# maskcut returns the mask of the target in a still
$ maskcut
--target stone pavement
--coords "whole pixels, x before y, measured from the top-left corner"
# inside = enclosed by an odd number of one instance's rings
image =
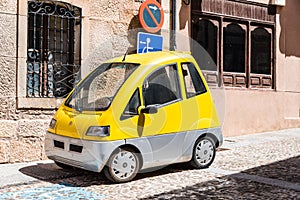
[[[139,174],[136,179],[128,183],[118,184],[112,184],[107,181],[102,174],[94,173],[81,170],[64,170],[58,167],[51,161],[42,161],[29,163],[9,164],[4,164],[0,165],[0,199],[114,199],[300,199],[300,129],[289,129],[286,130],[227,138],[222,146],[217,153],[215,161],[210,168],[202,170],[196,170],[185,164],[177,164],[166,167],[157,171]]]

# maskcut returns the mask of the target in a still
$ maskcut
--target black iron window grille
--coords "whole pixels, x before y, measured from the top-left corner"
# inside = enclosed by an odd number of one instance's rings
[[[80,71],[81,57],[80,51],[81,49],[81,8],[72,5],[67,3],[56,1],[39,1],[33,0],[28,2],[28,37],[27,46],[28,50],[27,55],[27,97],[65,97],[72,89]]]

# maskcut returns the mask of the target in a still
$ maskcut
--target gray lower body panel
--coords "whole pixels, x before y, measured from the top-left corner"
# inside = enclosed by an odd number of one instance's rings
[[[45,140],[45,151],[48,158],[52,160],[76,167],[96,172],[100,172],[102,170],[113,151],[118,147],[126,143],[124,140],[105,142],[90,141],[70,138],[50,133],[47,133]]]
[[[218,142],[218,147],[222,145],[223,139],[221,128],[217,127],[218,128],[211,128],[207,129],[182,132],[171,134],[164,134],[160,135],[129,139],[126,140],[126,144],[132,145],[138,148],[141,153],[143,160],[143,164],[141,169],[144,169],[177,163],[190,161],[192,158],[193,150],[196,140],[201,136],[209,134],[214,136],[217,144]]]
[[[141,164],[141,170],[176,163],[190,161],[192,158],[193,150],[196,140],[201,136],[208,134],[214,137],[216,143],[221,146],[223,139],[221,129],[219,126],[218,128],[214,128],[167,134],[166,134],[122,140],[105,142],[91,141],[70,138],[50,133],[46,133],[45,146],[46,155],[47,155],[49,159],[72,166],[96,172],[100,172],[107,162],[114,150],[123,145],[127,144],[136,147],[141,153],[141,157],[143,161]]]

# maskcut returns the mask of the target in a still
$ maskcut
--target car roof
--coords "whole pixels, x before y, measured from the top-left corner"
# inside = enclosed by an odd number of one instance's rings
[[[181,59],[187,59],[187,58],[191,59],[192,57],[190,53],[189,52],[169,51],[160,51],[158,52],[152,52],[140,54],[130,54],[125,56],[125,58],[124,60],[124,56],[121,56],[107,61],[107,63],[112,62],[117,62],[134,63],[138,63],[143,65],[150,64],[154,62],[163,62]]]

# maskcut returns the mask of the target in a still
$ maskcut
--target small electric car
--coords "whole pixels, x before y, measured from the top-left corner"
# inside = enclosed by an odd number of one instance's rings
[[[216,148],[222,144],[223,140],[220,124],[210,91],[197,63],[189,53],[170,51],[162,51],[143,54],[137,54],[127,55],[107,61],[94,70],[75,87],[59,108],[51,121],[45,140],[45,150],[48,158],[54,160],[57,165],[63,167],[75,167],[96,172],[104,171],[105,177],[114,182],[124,182],[132,180],[139,171],[160,166],[165,166],[173,163],[190,162],[195,168],[206,168],[213,162],[216,152]]]

